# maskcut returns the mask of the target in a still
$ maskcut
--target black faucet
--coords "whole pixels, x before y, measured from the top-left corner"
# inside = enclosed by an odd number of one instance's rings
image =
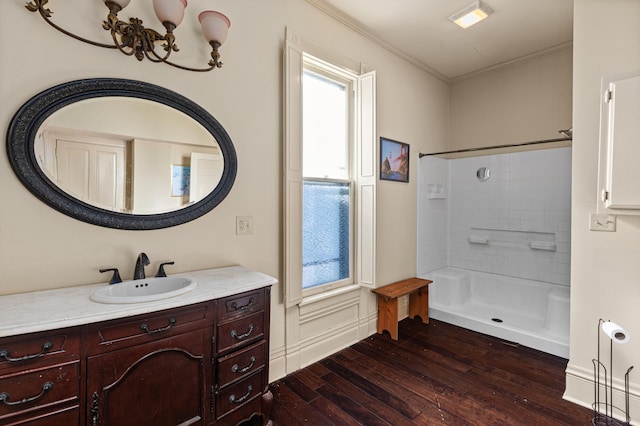
[[[144,267],[150,264],[148,256],[143,252],[138,255],[135,266],[133,278],[134,280],[143,279],[145,278],[145,272]]]

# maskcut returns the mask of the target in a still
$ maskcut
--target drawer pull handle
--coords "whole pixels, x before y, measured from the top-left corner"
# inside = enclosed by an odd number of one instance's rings
[[[235,395],[232,394],[229,398],[229,402],[233,403],[240,404],[247,400],[249,397],[252,391],[252,387],[250,384],[247,388],[247,392],[242,396],[236,399]]]
[[[37,395],[32,397],[26,398],[13,402],[9,402],[9,393],[5,392],[0,393],[0,401],[4,403],[5,405],[9,406],[13,406],[26,404],[37,400],[41,398],[45,395],[47,391],[53,389],[53,382],[45,382],[42,387],[42,391]]]
[[[236,330],[232,330],[231,332],[231,336],[236,339],[238,340],[242,340],[250,336],[252,333],[254,329],[254,328],[253,324],[250,324],[247,332],[239,335]]]
[[[9,357],[9,350],[6,349],[0,350],[0,358],[4,358],[6,360],[10,362],[16,362],[28,360],[36,358],[45,355],[45,353],[53,347],[52,343],[47,341],[43,344],[42,349],[39,353],[30,355],[26,355],[18,358],[13,358]]]
[[[176,323],[176,318],[172,316],[169,320],[169,324],[165,327],[157,328],[159,329],[150,330],[147,324],[145,323],[144,323],[140,326],[141,330],[142,330],[148,334],[152,334],[162,332],[168,330],[173,327]]]
[[[231,369],[233,373],[238,373],[240,374],[245,373],[250,370],[253,366],[256,360],[255,356],[251,356],[249,365],[243,368],[239,368],[238,364],[234,364]]]
[[[243,311],[248,309],[252,306],[254,305],[255,301],[254,297],[251,297],[246,305],[240,306],[238,306],[237,302],[233,302],[232,305],[231,305],[234,310],[243,310]]]

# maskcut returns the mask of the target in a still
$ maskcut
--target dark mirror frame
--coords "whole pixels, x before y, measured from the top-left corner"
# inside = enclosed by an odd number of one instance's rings
[[[228,195],[234,183],[237,171],[237,157],[231,138],[219,122],[204,109],[186,97],[165,88],[148,83],[132,80],[108,78],[96,78],[72,81],[55,86],[41,92],[30,99],[17,111],[10,123],[7,134],[7,151],[9,160],[14,171],[25,187],[41,200],[58,211],[79,220],[104,227],[131,230],[145,230],[160,229],[178,225],[194,220],[211,211]],[[40,127],[49,116],[67,105],[87,99],[99,97],[130,97],[144,99],[164,104],[191,117],[203,126],[216,140],[221,150],[224,160],[224,168],[219,183],[206,197],[190,206],[174,211],[156,214],[138,215],[111,211],[90,205],[73,197],[58,187],[46,177],[37,162],[34,151],[34,141]]]

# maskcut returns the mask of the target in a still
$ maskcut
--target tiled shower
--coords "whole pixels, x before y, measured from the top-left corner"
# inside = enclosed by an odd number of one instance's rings
[[[571,147],[558,148],[453,159],[445,159],[434,156],[426,156],[419,160],[418,204],[417,273],[421,275],[447,266],[558,284],[569,285],[570,272],[571,168]],[[488,169],[488,179],[482,180],[477,176]]]

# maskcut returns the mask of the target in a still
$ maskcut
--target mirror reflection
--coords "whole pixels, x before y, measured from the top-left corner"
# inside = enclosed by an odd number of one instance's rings
[[[218,143],[209,131],[191,117],[164,104],[145,99],[126,97],[103,97],[87,99],[70,104],[50,115],[37,130],[34,142],[34,153],[38,166],[49,180],[72,197],[96,207],[116,212],[140,215],[155,214],[178,210],[202,200],[219,184],[224,168],[224,158]]]
[[[163,87],[140,81],[109,78],[93,78],[62,83],[46,89],[26,101],[14,114],[7,132],[7,156],[16,175],[29,191],[52,208],[81,221],[110,228],[133,230],[161,229],[186,223],[205,215],[222,202],[232,189],[237,171],[237,159],[232,140],[220,123],[206,110],[188,98]]]

